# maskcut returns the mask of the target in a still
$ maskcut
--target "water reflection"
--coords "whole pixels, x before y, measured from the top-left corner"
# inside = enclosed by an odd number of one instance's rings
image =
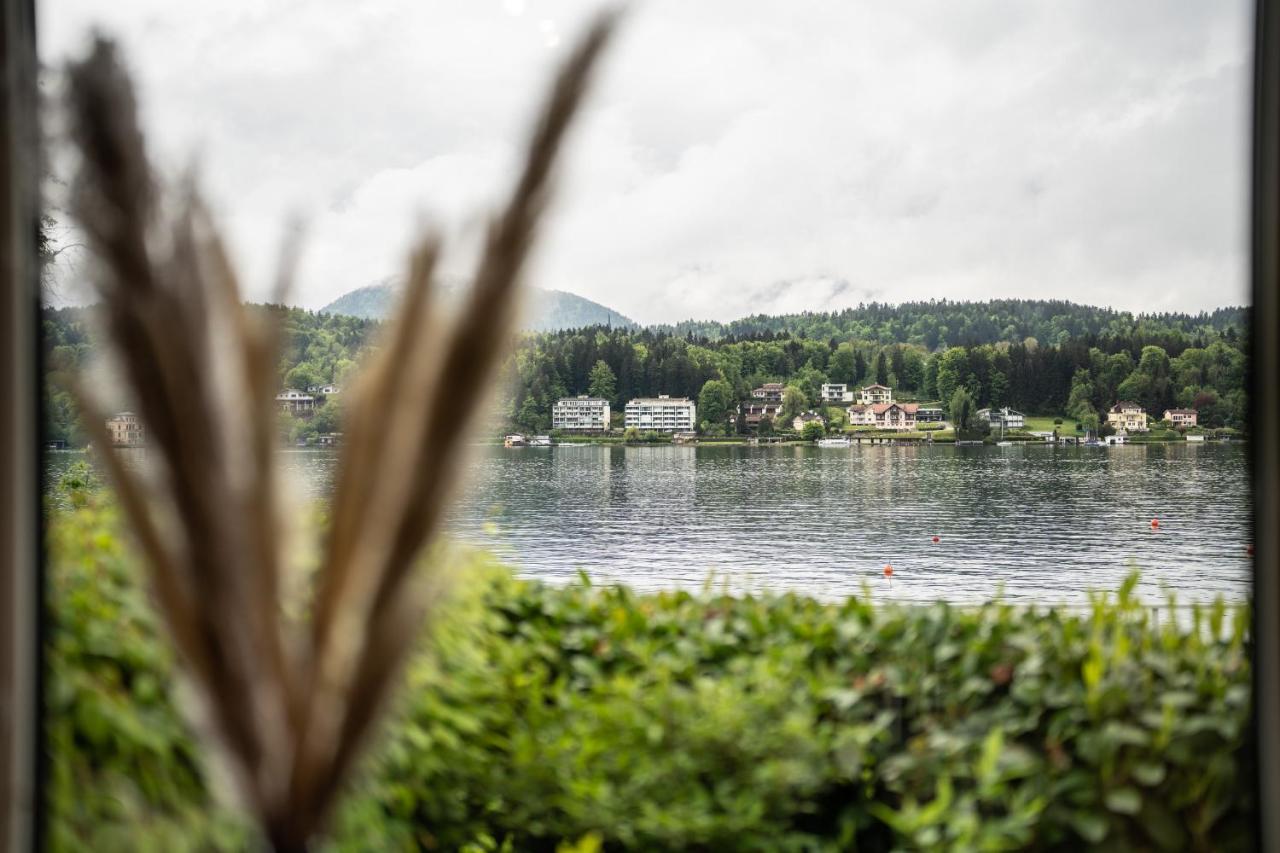
[[[598,582],[624,582],[641,589],[702,586],[711,575],[734,590],[793,589],[824,598],[844,597],[868,583],[877,595],[905,599],[985,600],[1000,590],[1013,602],[1080,603],[1087,589],[1114,589],[1133,564],[1143,569],[1142,594],[1154,601],[1163,600],[1162,584],[1177,592],[1181,600],[1208,600],[1218,593],[1239,601],[1248,594],[1249,495],[1245,454],[1241,446],[1178,444],[1106,448],[870,446],[839,449],[800,447],[578,446],[479,450],[471,463],[471,486],[461,495],[450,525],[458,537],[494,549],[529,575],[563,581],[586,568]],[[336,455],[329,451],[288,451],[282,458],[306,494],[323,498],[336,475]],[[896,569],[891,590],[880,574],[890,561]]]

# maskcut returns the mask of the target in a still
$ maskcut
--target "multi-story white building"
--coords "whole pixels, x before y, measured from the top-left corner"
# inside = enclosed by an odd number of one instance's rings
[[[633,427],[644,431],[667,432],[679,432],[695,430],[696,424],[696,407],[694,402],[688,398],[672,398],[668,395],[660,395],[656,398],[639,398],[629,401],[625,408],[625,425],[628,429]]]
[[[847,384],[837,383],[826,383],[821,386],[821,400],[825,403],[833,404],[848,403],[853,402],[853,392],[849,390]]]
[[[316,406],[316,398],[309,394],[293,389],[286,389],[274,396],[279,410],[295,414],[312,412]]]
[[[576,397],[559,399],[552,407],[552,429],[576,432],[597,432],[608,431],[610,424],[610,403],[605,399],[580,395]]]
[[[131,412],[121,412],[106,420],[106,426],[113,445],[120,446],[142,446],[145,442],[145,433],[143,425],[139,417]]]
[[[881,403],[871,405],[857,404],[850,406],[847,410],[848,423],[852,426],[874,426],[880,429],[907,431],[915,429],[917,418],[918,404]]]
[[[892,402],[892,389],[886,386],[878,384],[872,384],[861,389],[860,396],[860,404],[867,405],[887,404]]]

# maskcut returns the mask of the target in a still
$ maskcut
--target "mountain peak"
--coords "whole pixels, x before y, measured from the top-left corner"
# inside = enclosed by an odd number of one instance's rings
[[[558,290],[535,289],[531,290],[529,302],[530,310],[525,325],[526,330],[542,332],[605,325],[623,328],[634,328],[638,325],[631,319],[608,307],[572,293]],[[337,314],[366,319],[381,320],[387,318],[397,298],[401,284],[397,278],[386,278],[348,292],[320,309],[320,313]],[[445,290],[455,291],[460,285],[445,284]]]

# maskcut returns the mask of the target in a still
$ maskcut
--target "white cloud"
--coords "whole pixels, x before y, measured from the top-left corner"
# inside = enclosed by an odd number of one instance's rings
[[[1246,3],[1029,4],[1018,2],[853,4],[654,0],[634,8],[574,144],[555,213],[534,269],[537,283],[584,294],[644,321],[842,307],[867,299],[1054,297],[1135,309],[1197,309],[1246,300],[1245,253],[1250,6]],[[410,236],[426,217],[468,237],[506,185],[524,130],[553,64],[582,23],[590,4],[545,0],[434,4],[229,1],[204,8],[153,2],[42,0],[42,54],[52,64],[80,47],[93,22],[121,36],[142,85],[146,122],[160,159],[174,169],[198,148],[206,179],[237,249],[263,295],[285,215],[299,210],[312,222],[300,303],[313,307],[398,269]]]

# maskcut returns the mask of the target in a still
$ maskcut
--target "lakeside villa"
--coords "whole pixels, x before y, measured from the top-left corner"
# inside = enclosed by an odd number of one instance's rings
[[[1147,422],[1148,417],[1142,406],[1136,403],[1128,401],[1119,401],[1108,411],[1107,422],[1118,431],[1131,432],[1148,432]]]
[[[608,400],[582,395],[560,399],[552,406],[552,430],[581,433],[604,432],[610,428],[610,404]]]
[[[848,421],[851,426],[872,426],[885,430],[910,431],[916,428],[919,405],[912,403],[899,403],[889,402],[873,404],[857,404],[850,406],[847,410]]]
[[[984,420],[994,428],[1003,428],[1007,430],[1025,429],[1025,414],[1007,407],[998,409],[988,408],[979,409],[976,413],[979,419]]]
[[[309,413],[315,409],[317,405],[316,397],[305,392],[294,389],[286,389],[275,395],[275,399],[277,406],[281,411],[293,414]]]
[[[660,395],[655,398],[639,398],[630,400],[625,407],[625,427],[648,431],[672,433],[694,431],[696,427],[696,407],[694,402],[687,397],[673,398],[668,395]]]
[[[137,447],[145,444],[145,429],[138,415],[132,412],[125,411],[116,414],[106,420],[106,427],[113,446],[128,447]]]
[[[1172,423],[1175,428],[1186,428],[1198,426],[1198,412],[1194,409],[1167,409],[1163,415],[1163,419]]]

